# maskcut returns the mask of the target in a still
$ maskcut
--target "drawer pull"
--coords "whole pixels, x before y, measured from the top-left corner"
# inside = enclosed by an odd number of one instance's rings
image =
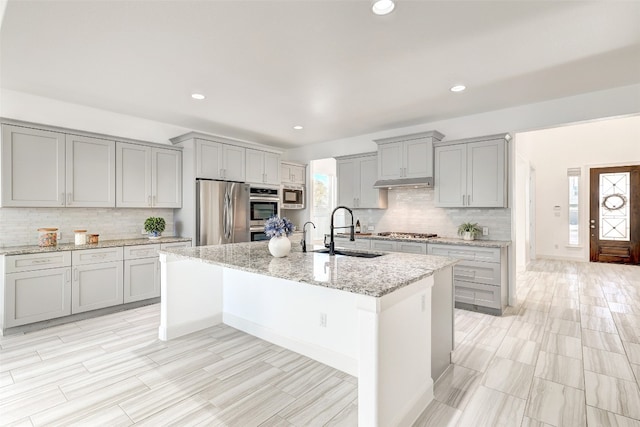
[[[91,257],[94,258],[104,258],[108,255],[105,253],[101,254],[92,254]]]
[[[50,263],[53,261],[49,259],[35,259],[37,260],[32,260],[32,264],[43,264]]]

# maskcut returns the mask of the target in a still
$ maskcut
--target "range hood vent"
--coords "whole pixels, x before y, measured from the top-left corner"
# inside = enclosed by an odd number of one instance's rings
[[[423,178],[407,178],[403,179],[383,180],[379,180],[374,183],[373,188],[384,188],[407,187],[412,187],[433,188],[433,177],[425,177]]]

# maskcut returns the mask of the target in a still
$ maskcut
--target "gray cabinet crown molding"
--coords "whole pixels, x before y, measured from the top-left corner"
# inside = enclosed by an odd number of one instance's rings
[[[36,123],[1,117],[0,118],[0,124],[4,124],[18,126],[26,128],[56,132],[70,135],[90,137],[93,138],[109,140],[119,142],[124,142],[141,145],[177,150],[182,150],[182,147],[177,147],[170,144],[165,144],[145,141],[128,138],[105,134],[62,127]]]
[[[503,139],[509,142],[512,138],[511,133],[498,133],[500,134],[495,134],[476,137],[467,138],[455,140],[447,141],[434,141],[434,147],[439,146],[443,146],[459,144],[464,144],[469,143],[486,141],[488,140]]]
[[[373,152],[368,152],[355,154],[340,156],[335,156],[333,157],[337,160],[345,160],[359,158],[371,156],[371,157],[379,155],[378,154],[377,150]]]
[[[283,154],[284,150],[267,145],[253,142],[231,139],[226,137],[197,132],[190,132],[170,139],[171,143],[175,145],[191,140],[199,139],[208,141],[237,146],[240,147],[254,149],[279,154]]]
[[[398,136],[373,140],[378,145],[405,141],[430,137],[434,139],[434,145],[438,141],[442,140],[446,136],[438,131],[432,130],[434,131],[429,131]]]

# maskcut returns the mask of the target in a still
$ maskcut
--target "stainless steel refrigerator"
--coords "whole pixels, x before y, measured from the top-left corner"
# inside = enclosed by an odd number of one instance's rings
[[[249,185],[243,183],[198,179],[196,183],[196,246],[214,245],[250,241],[249,208]]]

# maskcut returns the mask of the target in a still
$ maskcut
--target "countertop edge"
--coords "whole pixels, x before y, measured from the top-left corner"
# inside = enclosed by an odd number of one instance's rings
[[[76,245],[72,243],[61,244],[51,247],[27,246],[8,247],[0,248],[0,255],[10,256],[15,255],[24,255],[42,253],[51,253],[63,251],[85,250],[115,247],[122,246],[129,246],[146,245],[168,243],[184,242],[191,241],[191,238],[175,237],[161,237],[163,238],[152,240],[147,238],[131,239],[117,239],[100,241],[96,244]]]

